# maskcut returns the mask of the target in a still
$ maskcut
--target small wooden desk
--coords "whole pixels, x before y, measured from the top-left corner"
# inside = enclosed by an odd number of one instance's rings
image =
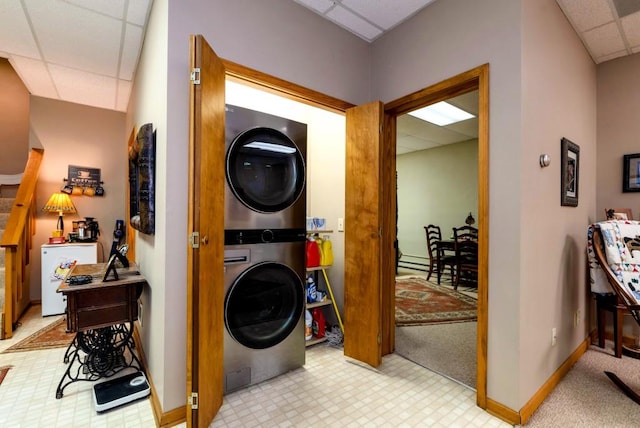
[[[102,282],[103,271],[107,268],[105,263],[77,265],[68,273],[67,278],[78,275],[91,275],[93,279],[92,283],[81,285],[68,285],[66,278],[56,290],[67,297],[67,331],[77,333],[65,354],[64,362],[69,364],[57,388],[56,398],[62,398],[64,388],[75,381],[81,380],[94,381],[103,377],[109,377],[128,367],[142,368],[141,364],[133,351],[134,345],[132,336],[134,323],[138,315],[137,301],[141,294],[146,280],[139,272],[136,265],[132,263],[128,268],[117,268],[119,280]]]

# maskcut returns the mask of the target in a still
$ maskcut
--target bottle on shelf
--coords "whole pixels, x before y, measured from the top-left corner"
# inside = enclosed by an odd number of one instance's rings
[[[309,310],[305,310],[305,340],[308,341],[312,339],[313,337],[313,332],[312,328],[313,322],[313,318],[310,311]]]
[[[306,240],[306,267],[308,268],[312,267],[316,267],[320,265],[320,253],[318,245],[312,235]]]
[[[307,298],[307,303],[311,303],[316,302],[317,298],[317,287],[314,280],[313,275],[309,275],[307,278],[307,294],[306,292]]]
[[[332,248],[332,244],[330,240],[329,235],[325,235],[322,240],[321,249],[321,257],[322,255],[321,265],[326,266],[332,265],[334,260]]]
[[[322,309],[318,308],[314,308],[312,312],[312,331],[313,337],[319,339],[325,337],[326,325],[326,320]]]

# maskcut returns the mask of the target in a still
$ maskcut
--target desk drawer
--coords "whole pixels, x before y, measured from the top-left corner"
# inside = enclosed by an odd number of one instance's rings
[[[77,312],[77,327],[79,330],[92,329],[109,326],[115,324],[124,323],[130,321],[129,305],[124,304],[118,304],[120,305],[94,307],[89,310],[81,310]]]
[[[114,287],[112,288],[103,288],[92,290],[85,290],[77,294],[77,309],[81,310],[85,308],[99,308],[105,306],[110,306],[120,304],[128,301],[128,293],[127,287]]]

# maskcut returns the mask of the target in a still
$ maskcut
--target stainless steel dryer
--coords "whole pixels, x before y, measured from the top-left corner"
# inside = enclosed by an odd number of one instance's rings
[[[224,339],[224,394],[265,380],[302,366],[305,362],[304,311],[305,304],[304,277],[304,257],[299,256],[305,252],[304,241],[292,242],[277,242],[243,245],[225,245],[225,273],[224,286],[225,294],[224,317],[225,324]],[[276,239],[298,239],[282,236]]]
[[[226,173],[225,208],[225,229],[273,229],[305,228],[306,214],[306,194],[305,181],[306,173],[307,125],[280,117],[227,104],[225,124]]]

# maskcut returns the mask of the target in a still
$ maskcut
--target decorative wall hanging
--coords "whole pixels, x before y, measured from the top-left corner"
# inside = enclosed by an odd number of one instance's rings
[[[623,192],[640,192],[640,153],[624,155],[623,160]]]
[[[562,138],[561,143],[561,206],[578,206],[579,174],[579,154],[580,150],[579,146],[575,144],[566,138]]]
[[[72,165],[68,165],[68,177],[62,180],[66,183],[61,190],[61,192],[76,196],[82,195],[91,196],[104,196],[104,189],[102,186],[103,183],[100,178],[101,176],[101,170],[96,168]]]
[[[129,148],[129,174],[130,196],[130,223],[133,228],[143,233],[153,235],[155,231],[155,136],[151,122],[140,127],[135,140]]]

